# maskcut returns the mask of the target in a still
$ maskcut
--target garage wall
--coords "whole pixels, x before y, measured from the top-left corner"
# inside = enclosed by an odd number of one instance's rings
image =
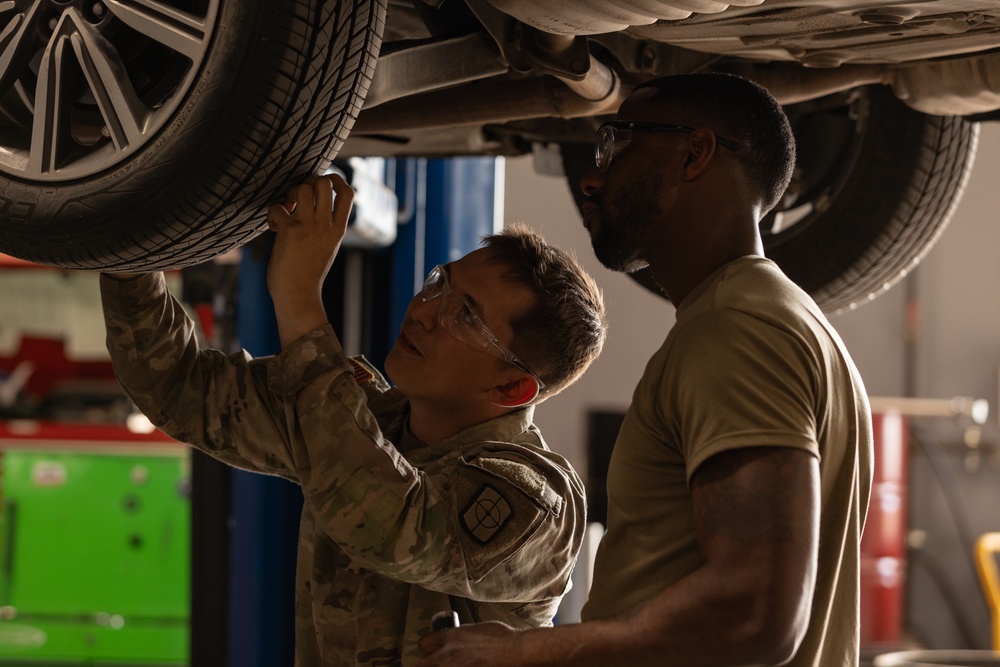
[[[970,534],[1000,529],[1000,468],[998,415],[1000,361],[1000,194],[996,187],[1000,164],[1000,124],[983,124],[977,161],[964,198],[948,230],[911,278],[874,302],[833,320],[858,364],[871,395],[900,397],[910,385],[916,396],[938,398],[965,396],[989,399],[991,414],[977,449],[966,445],[968,423],[947,419],[913,420],[914,433],[927,448],[910,443],[913,475],[909,525],[914,534],[907,605],[908,624],[917,639],[932,648],[956,648],[989,642],[985,604],[971,568]],[[596,261],[565,182],[561,178],[536,174],[530,158],[507,159],[505,222],[523,221],[539,231],[551,242],[574,252],[604,288],[611,328],[604,354],[578,383],[540,407],[536,418],[551,448],[569,457],[583,475],[586,465],[586,416],[588,411],[625,409],[646,361],[674,323],[673,308],[624,277],[606,270]],[[907,298],[920,306],[916,337],[907,339]]]

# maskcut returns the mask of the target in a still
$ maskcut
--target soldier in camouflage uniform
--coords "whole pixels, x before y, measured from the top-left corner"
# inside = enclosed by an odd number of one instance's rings
[[[406,666],[419,662],[418,639],[429,632],[434,613],[453,609],[464,623],[497,620],[519,627],[549,625],[565,591],[585,528],[583,484],[566,460],[548,449],[532,420],[534,405],[573,382],[601,351],[606,327],[600,291],[574,261],[525,229],[488,238],[485,247],[434,271],[409,306],[399,338],[385,365],[395,389],[363,359],[348,359],[324,313],[319,291],[343,237],[353,193],[341,178],[310,179],[269,212],[269,224],[278,233],[267,275],[283,348],[278,355],[258,359],[199,347],[193,322],[167,291],[161,273],[103,275],[101,283],[110,351],[117,375],[136,404],[165,432],[233,466],[286,478],[300,484],[304,494],[297,567],[295,664],[302,667],[343,665]]]

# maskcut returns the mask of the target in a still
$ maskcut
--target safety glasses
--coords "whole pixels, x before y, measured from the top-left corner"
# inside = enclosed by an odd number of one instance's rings
[[[436,266],[429,273],[420,292],[421,299],[425,302],[441,297],[438,320],[443,329],[458,340],[472,347],[486,352],[522,370],[535,378],[541,391],[546,386],[538,376],[523,362],[509,350],[499,344],[496,337],[485,324],[468,301],[463,297],[452,290],[446,273],[442,266]]]
[[[595,162],[597,167],[602,173],[607,171],[616,155],[622,151],[631,141],[633,132],[666,132],[689,133],[694,132],[695,128],[685,126],[668,124],[621,121],[610,121],[601,125],[596,134],[595,147]],[[724,138],[716,135],[716,140],[718,144],[730,150],[736,151],[740,148],[740,144],[733,140]]]

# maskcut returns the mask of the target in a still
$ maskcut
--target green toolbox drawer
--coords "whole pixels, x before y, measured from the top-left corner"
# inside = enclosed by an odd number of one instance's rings
[[[187,453],[128,454],[28,449],[7,449],[2,456],[2,543],[0,547],[0,664],[47,664],[126,665],[185,665],[188,653],[190,554],[189,458]]]

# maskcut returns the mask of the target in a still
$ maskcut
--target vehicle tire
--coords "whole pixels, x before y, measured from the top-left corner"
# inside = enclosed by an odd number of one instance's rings
[[[120,0],[85,2],[34,0],[0,12],[0,24],[7,26],[0,76],[0,251],[30,261],[64,268],[106,270],[162,270],[196,264],[246,242],[265,229],[265,210],[301,178],[326,170],[351,128],[372,78],[385,20],[385,0],[159,0],[155,3]]]
[[[786,107],[797,140],[797,172],[782,202],[760,223],[766,256],[774,260],[788,276],[808,292],[827,313],[835,313],[854,308],[875,298],[901,279],[918,264],[944,230],[964,190],[974,158],[979,126],[957,117],[929,116],[908,108],[883,87],[869,87]],[[591,146],[564,146],[564,167],[579,206],[583,199],[577,183],[593,161]],[[632,274],[637,282],[662,295],[647,271]]]

